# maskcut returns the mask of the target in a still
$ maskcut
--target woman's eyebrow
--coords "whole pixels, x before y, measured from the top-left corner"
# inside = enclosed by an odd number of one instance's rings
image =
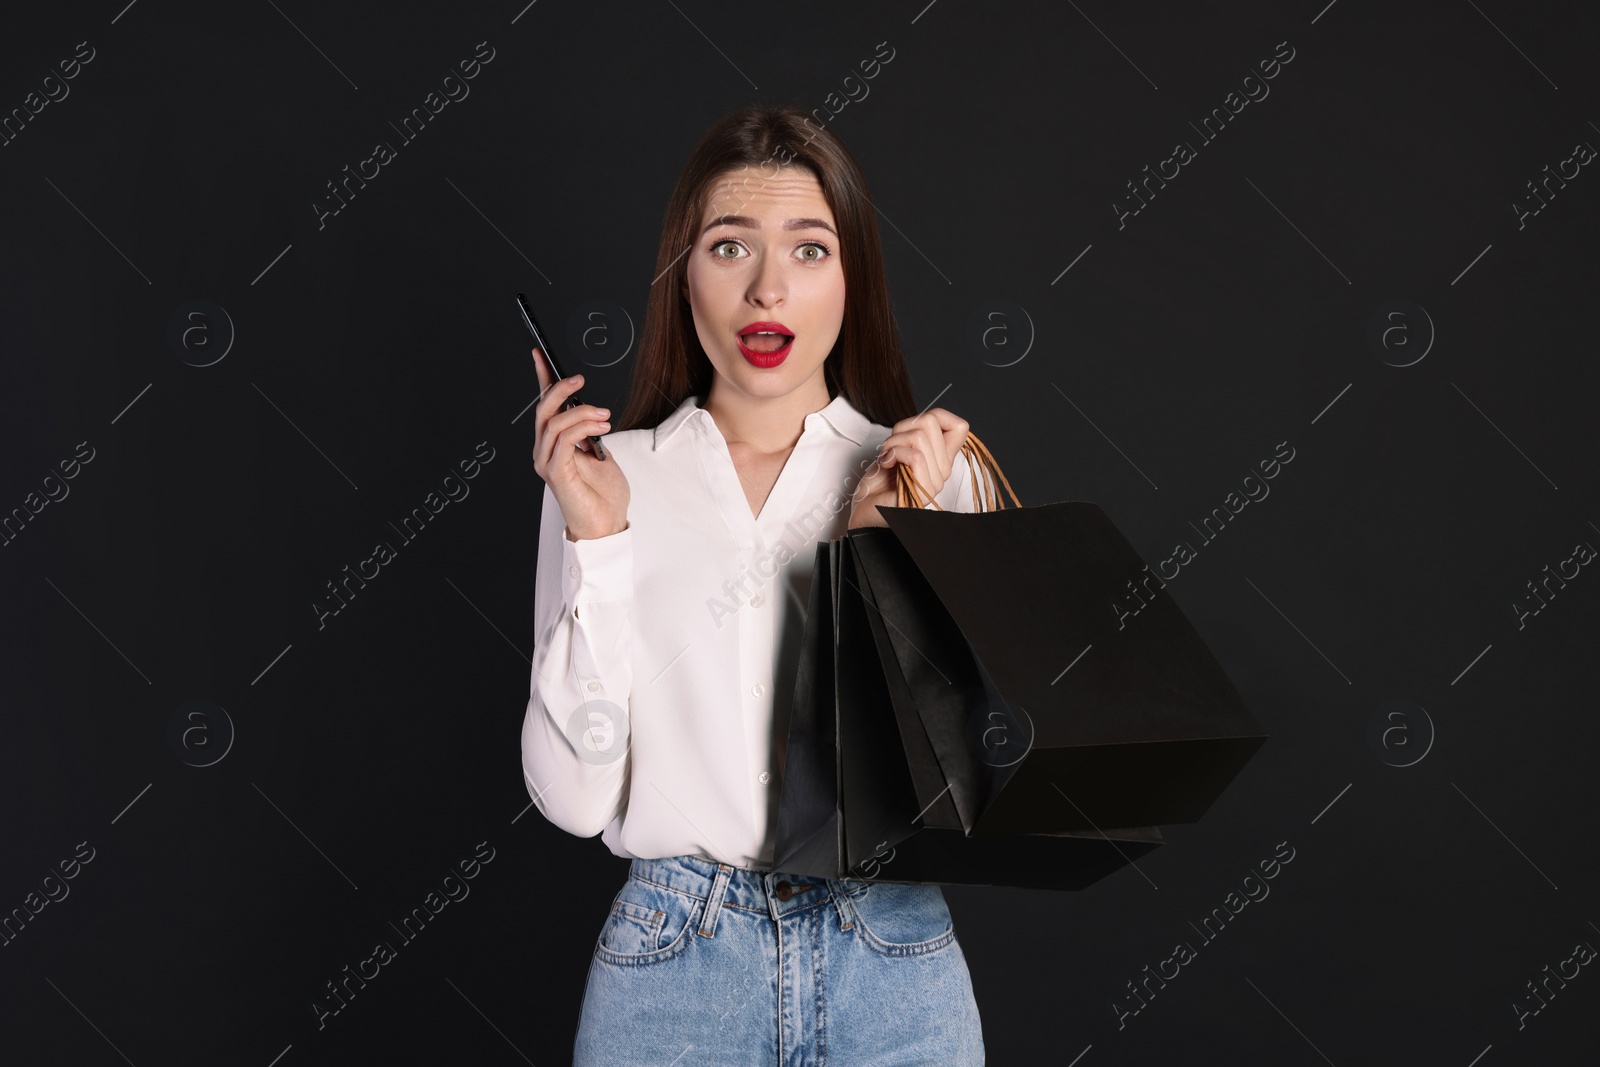
[[[724,225],[738,226],[754,229],[760,229],[761,225],[759,220],[752,217],[733,214],[724,214],[713,219],[703,228],[702,234],[717,226]],[[782,228],[787,231],[810,228],[820,228],[838,237],[833,228],[824,220],[817,218],[797,218],[784,221]]]

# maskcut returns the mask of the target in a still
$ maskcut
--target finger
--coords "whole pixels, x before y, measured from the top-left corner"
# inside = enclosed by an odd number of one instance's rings
[[[925,412],[922,418],[930,418],[936,422],[943,431],[964,431],[968,428],[966,420],[945,409],[934,407]]]
[[[894,465],[908,467],[919,482],[925,487],[930,484],[929,465],[927,455],[917,443],[901,443],[894,446]]]
[[[925,443],[924,451],[930,466],[929,473],[934,475],[941,482],[948,477],[949,465],[948,452],[944,432],[936,419],[926,418],[918,429],[918,435]],[[932,487],[927,478],[922,478],[924,485]]]
[[[609,422],[598,418],[579,418],[550,435],[551,452],[546,461],[554,469],[576,462],[575,453],[579,451],[591,451],[591,447],[580,447],[591,436],[598,437],[603,435],[609,430]]]
[[[950,413],[939,408],[932,408],[922,414],[896,423],[895,430],[899,433],[910,434],[920,441],[934,468],[945,472],[948,468],[949,447],[945,435],[946,419],[955,419]]]
[[[550,379],[550,375],[545,366],[545,360],[541,350],[537,347],[531,348],[541,397],[547,388]]]
[[[946,477],[937,467],[927,452],[918,444],[897,445],[897,451],[903,453],[902,465],[909,467],[916,484],[927,497],[932,498],[942,490]]]
[[[881,447],[889,453],[882,466],[892,467],[897,463],[913,463],[913,453],[923,456],[925,469],[920,470],[913,464],[913,471],[926,485],[930,472],[945,470],[944,461],[939,458],[943,448],[942,434],[924,424],[913,422],[908,429],[890,434],[884,441]]]
[[[946,429],[944,437],[947,453],[953,461],[955,454],[963,449],[970,434],[970,425],[964,420],[958,420],[958,425]]]
[[[552,371],[542,378],[541,399],[547,399],[552,396],[558,396],[562,398],[579,389],[584,383],[583,375],[579,374],[557,380]],[[545,370],[549,372],[549,364],[545,363]]]
[[[611,411],[591,403],[582,403],[574,408],[564,408],[555,412],[544,425],[547,437],[554,439],[578,422],[607,422],[611,417]]]
[[[943,431],[942,436],[947,458],[953,462],[954,457],[964,446],[970,431],[970,425],[966,420],[941,409],[935,409],[939,414],[939,421]]]
[[[567,398],[584,384],[582,375],[575,375],[571,377],[555,381],[542,390],[541,395],[536,407],[535,426],[536,440],[544,431],[544,427],[555,414],[561,410]]]
[[[953,463],[955,455],[964,447],[970,428],[968,421],[942,408],[932,408],[929,413],[940,428],[939,437],[942,450],[941,456],[944,468],[948,471]]]
[[[902,434],[891,434],[883,439],[883,467],[893,467],[904,462],[910,462],[910,454],[917,444],[917,437],[908,430]]]
[[[590,426],[577,436],[599,435],[592,427],[609,420],[609,411],[594,405],[585,404],[554,413],[547,421],[537,446],[536,451],[546,463],[561,455],[563,443],[572,445],[569,432],[573,426]]]
[[[964,419],[945,409],[939,408],[932,408],[920,416],[911,420],[902,420],[907,424],[918,422],[929,422],[938,426],[940,434],[946,444],[946,455],[952,455],[961,448],[970,429],[969,423]],[[897,424],[896,429],[902,428]]]

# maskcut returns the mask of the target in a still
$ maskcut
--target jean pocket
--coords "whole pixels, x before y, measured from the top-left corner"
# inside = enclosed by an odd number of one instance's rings
[[[601,960],[622,966],[637,966],[662,962],[678,955],[693,937],[693,921],[704,901],[690,895],[630,877],[613,901],[596,943],[595,955]]]
[[[955,942],[953,923],[942,891],[937,884],[915,885],[874,881],[851,893],[850,898],[857,916],[857,929],[862,940],[875,951],[885,956],[904,956],[921,955],[943,949]]]

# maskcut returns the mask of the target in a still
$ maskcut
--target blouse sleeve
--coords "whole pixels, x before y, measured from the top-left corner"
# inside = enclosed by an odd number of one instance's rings
[[[548,821],[576,836],[595,836],[625,809],[629,761],[629,696],[632,685],[632,620],[634,604],[632,526],[606,537],[573,541],[567,537],[563,515],[548,485],[544,487],[534,592],[536,633],[529,696],[521,737],[525,783],[537,808]]]

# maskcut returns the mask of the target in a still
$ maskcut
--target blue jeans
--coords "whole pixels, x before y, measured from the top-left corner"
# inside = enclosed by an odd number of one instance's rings
[[[693,855],[634,860],[599,934],[590,967],[575,1045],[574,1067],[761,1067],[811,1067],[824,1064],[877,1067],[923,1064],[958,1067],[985,1063],[981,1027],[968,969],[940,886],[834,880],[735,867]]]

